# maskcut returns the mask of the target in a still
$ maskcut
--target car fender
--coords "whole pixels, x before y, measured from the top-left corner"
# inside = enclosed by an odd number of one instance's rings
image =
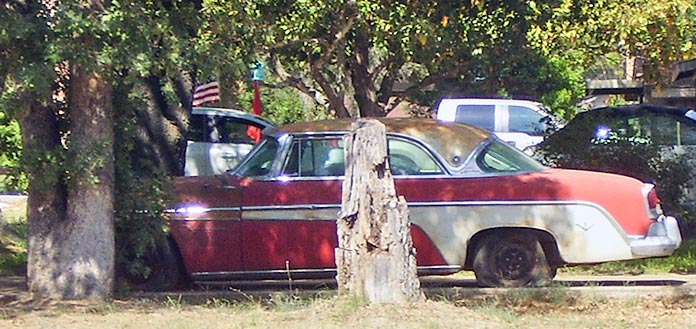
[[[447,204],[409,204],[414,224],[419,226],[429,235],[448,264],[466,264],[467,250],[472,239],[477,233],[494,229],[513,228],[528,228],[548,232],[555,240],[560,256],[565,263],[590,263],[621,259],[629,259],[633,257],[626,234],[617,222],[607,211],[595,204],[584,202],[458,202]]]

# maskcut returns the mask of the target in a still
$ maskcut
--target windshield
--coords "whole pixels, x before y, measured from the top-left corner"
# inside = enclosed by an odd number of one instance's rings
[[[497,140],[492,140],[477,157],[477,165],[485,172],[495,173],[500,172],[525,172],[538,171],[545,168],[542,164],[531,158],[516,148]]]
[[[236,169],[234,173],[242,177],[255,177],[267,175],[270,171],[277,154],[279,147],[278,141],[272,138],[265,138],[247,157]]]

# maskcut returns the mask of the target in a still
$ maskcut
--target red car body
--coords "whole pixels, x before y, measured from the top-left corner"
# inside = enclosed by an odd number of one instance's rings
[[[558,266],[669,255],[680,245],[681,239],[676,219],[662,214],[654,188],[633,178],[603,173],[545,168],[487,132],[467,125],[423,119],[380,119],[386,126],[390,149],[390,160],[397,194],[406,197],[411,215],[412,234],[420,274],[449,274],[464,269],[474,269],[482,285],[531,285],[548,284]],[[342,172],[320,173],[320,167],[332,161],[340,165],[342,159],[325,148],[341,148],[341,138],[350,128],[350,119],[287,125],[266,129],[265,138],[233,172],[212,176],[181,177],[176,180],[177,205],[170,211],[171,231],[187,272],[195,282],[261,278],[331,277],[335,275],[336,219],[341,206]],[[518,252],[520,248],[528,257],[514,264],[505,261],[505,253]],[[545,274],[529,274],[541,268]],[[321,153],[326,160],[317,160]],[[492,274],[495,280],[485,279]]]

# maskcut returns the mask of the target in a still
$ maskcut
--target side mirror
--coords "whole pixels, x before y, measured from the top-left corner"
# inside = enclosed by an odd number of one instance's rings
[[[548,135],[558,130],[558,125],[554,119],[551,117],[547,116],[539,119],[539,122],[536,127],[535,130],[539,132],[544,135]]]

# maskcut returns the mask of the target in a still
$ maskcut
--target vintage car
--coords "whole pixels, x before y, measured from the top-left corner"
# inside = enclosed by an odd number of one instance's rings
[[[464,124],[423,119],[381,119],[386,127],[390,169],[393,175],[397,194],[405,197],[410,211],[411,231],[417,254],[419,275],[442,275],[473,269],[481,286],[542,286],[550,283],[560,266],[672,255],[682,242],[677,220],[664,214],[653,186],[625,176],[594,172],[548,168],[484,130]],[[181,177],[176,180],[177,204],[169,211],[171,234],[186,273],[195,284],[245,279],[330,278],[335,276],[336,220],[340,210],[344,169],[343,137],[351,128],[351,119],[340,119],[284,125],[265,129],[263,138],[234,170],[220,175]]]

